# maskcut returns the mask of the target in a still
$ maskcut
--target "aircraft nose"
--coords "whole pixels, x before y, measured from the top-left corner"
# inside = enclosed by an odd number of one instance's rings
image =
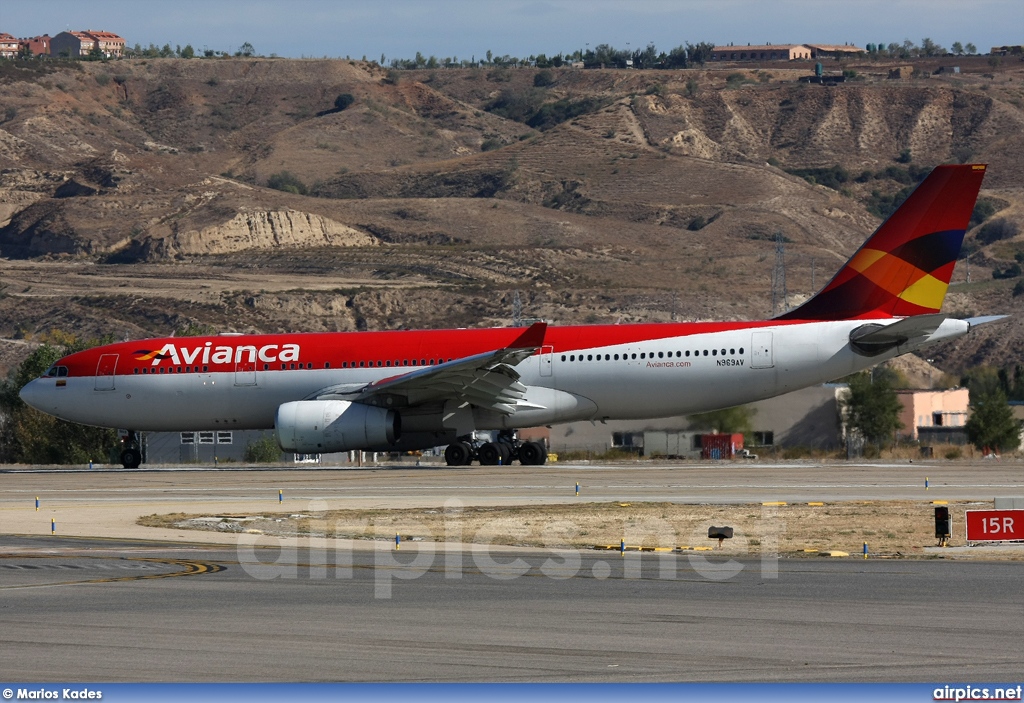
[[[40,411],[47,412],[44,406],[47,395],[43,380],[37,379],[31,381],[22,388],[19,393],[19,397],[28,405]]]

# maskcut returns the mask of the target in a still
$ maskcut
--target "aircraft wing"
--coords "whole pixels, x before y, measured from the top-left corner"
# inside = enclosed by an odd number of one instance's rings
[[[323,389],[311,397],[318,399],[336,398],[386,407],[400,407],[444,400],[458,400],[506,414],[514,414],[518,406],[523,408],[526,387],[519,382],[520,374],[513,368],[542,347],[547,324],[539,322],[532,325],[506,347],[397,375],[367,384],[344,384]]]

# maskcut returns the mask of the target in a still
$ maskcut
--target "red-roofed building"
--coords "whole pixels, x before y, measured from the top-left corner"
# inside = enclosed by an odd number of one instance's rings
[[[18,39],[8,33],[0,33],[0,58],[12,59],[17,57],[19,45]]]
[[[106,57],[119,57],[123,55],[125,40],[116,34],[99,30],[85,30],[87,31],[62,32],[54,37],[50,43],[50,54],[54,56],[61,56],[74,57],[87,56],[95,47]]]
[[[32,56],[46,55],[50,55],[50,44],[52,39],[48,34],[29,38],[21,38],[18,40],[21,48],[26,48],[28,53]]]
[[[108,57],[119,57],[123,55],[126,42],[125,39],[116,34],[108,32],[96,30],[86,30],[85,33],[92,37],[96,44],[104,55]]]

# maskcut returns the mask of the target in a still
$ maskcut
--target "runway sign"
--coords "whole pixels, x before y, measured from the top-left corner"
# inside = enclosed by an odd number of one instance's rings
[[[1012,510],[986,510],[966,511],[966,529],[968,542],[985,541],[1007,541],[1024,540],[1024,510],[1014,509]]]

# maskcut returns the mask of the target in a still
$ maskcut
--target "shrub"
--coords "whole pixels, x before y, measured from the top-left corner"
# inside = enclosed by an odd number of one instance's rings
[[[979,198],[972,213],[969,226],[972,227],[977,226],[994,215],[998,209],[995,202],[987,198]]]
[[[348,93],[338,95],[334,102],[335,109],[340,112],[347,108],[355,102],[354,96]]]
[[[1017,282],[1012,292],[1012,297],[1018,297],[1024,295],[1024,280],[1022,280]]]
[[[496,138],[488,138],[483,141],[481,145],[481,150],[485,152],[497,149],[502,147],[503,145],[500,139]]]
[[[281,455],[281,450],[275,438],[268,436],[249,443],[246,447],[244,454],[244,461],[248,463],[268,463],[280,461]]]
[[[986,245],[998,241],[1015,237],[1019,232],[1019,227],[1014,223],[1005,219],[998,219],[988,223],[977,233],[977,239],[981,244]]]
[[[998,268],[993,270],[992,275],[994,279],[1003,279],[1016,278],[1021,276],[1022,270],[1020,264],[1015,263],[1003,268]]]
[[[269,177],[267,184],[270,188],[301,195],[306,195],[308,191],[306,185],[296,176],[285,170],[274,174]]]
[[[552,85],[555,81],[553,72],[549,70],[545,69],[540,71],[534,76],[533,83],[535,87],[543,88]]]

